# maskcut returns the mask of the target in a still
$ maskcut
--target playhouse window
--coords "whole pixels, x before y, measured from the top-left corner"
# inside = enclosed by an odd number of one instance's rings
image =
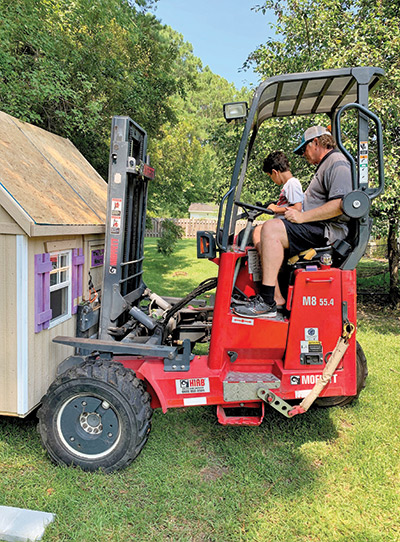
[[[50,327],[51,327],[66,320],[71,317],[71,251],[62,251],[64,252],[50,253],[50,260],[53,268],[50,272],[50,307],[52,311],[52,318],[50,322]]]

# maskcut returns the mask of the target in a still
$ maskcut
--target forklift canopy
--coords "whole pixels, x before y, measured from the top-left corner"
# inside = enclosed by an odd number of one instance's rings
[[[258,127],[265,120],[272,117],[282,117],[296,115],[307,115],[321,113],[331,115],[340,107],[349,103],[359,103],[358,85],[368,84],[368,94],[376,86],[384,72],[381,68],[367,67],[359,67],[357,68],[347,68],[304,73],[288,74],[269,78],[258,87],[252,103],[255,108],[255,121]]]

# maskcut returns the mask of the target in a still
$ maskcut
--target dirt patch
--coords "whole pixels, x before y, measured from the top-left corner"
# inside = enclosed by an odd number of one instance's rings
[[[209,481],[214,481],[221,478],[229,472],[229,471],[228,467],[221,466],[215,465],[211,465],[213,466],[208,466],[204,468],[200,471],[200,475],[203,480],[208,482]]]

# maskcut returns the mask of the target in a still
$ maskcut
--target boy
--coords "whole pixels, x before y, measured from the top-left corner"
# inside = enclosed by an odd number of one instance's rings
[[[282,218],[288,207],[292,207],[301,212],[304,197],[301,185],[298,179],[291,174],[289,162],[285,154],[280,151],[276,151],[269,154],[264,161],[263,170],[268,174],[275,184],[282,187],[279,198],[276,204],[270,204],[267,208],[275,212],[275,217]]]
[[[299,180],[292,175],[288,159],[282,151],[274,151],[265,158],[263,166],[263,171],[268,174],[275,184],[282,187],[279,198],[276,204],[269,204],[268,209],[272,210],[275,214],[274,218],[284,218],[284,214],[289,207],[301,212],[303,203],[304,195]],[[257,226],[253,232],[253,243],[260,255],[260,243],[262,226]],[[285,304],[285,300],[280,291],[278,283],[275,284],[275,294],[274,298],[276,303],[279,308]]]

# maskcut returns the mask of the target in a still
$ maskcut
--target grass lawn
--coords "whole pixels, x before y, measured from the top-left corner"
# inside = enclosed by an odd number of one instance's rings
[[[192,239],[183,239],[178,242],[177,247],[173,254],[167,258],[157,252],[157,239],[151,238],[145,239],[145,265],[144,280],[150,289],[163,296],[184,296],[192,290],[202,281],[208,278],[217,276],[218,272],[218,267],[213,263],[206,259],[197,259],[196,241]]]
[[[312,408],[306,415],[289,420],[272,410],[267,411],[264,422],[259,428],[219,426],[213,407],[181,409],[154,413],[152,433],[142,453],[130,467],[116,474],[85,473],[78,469],[56,467],[51,464],[40,444],[35,419],[0,418],[0,505],[14,506],[52,512],[57,515],[56,522],[47,528],[43,541],[104,542],[150,541],[193,542],[379,542],[400,541],[400,400],[400,346],[398,313],[361,307],[358,328],[358,339],[364,349],[369,365],[369,376],[366,388],[358,400],[348,407],[327,409]],[[196,260],[194,241],[181,240],[177,251],[168,259],[156,254],[156,240],[146,240],[147,254],[145,279],[149,287],[162,295],[185,295],[203,279],[216,275],[216,266],[208,261]]]

